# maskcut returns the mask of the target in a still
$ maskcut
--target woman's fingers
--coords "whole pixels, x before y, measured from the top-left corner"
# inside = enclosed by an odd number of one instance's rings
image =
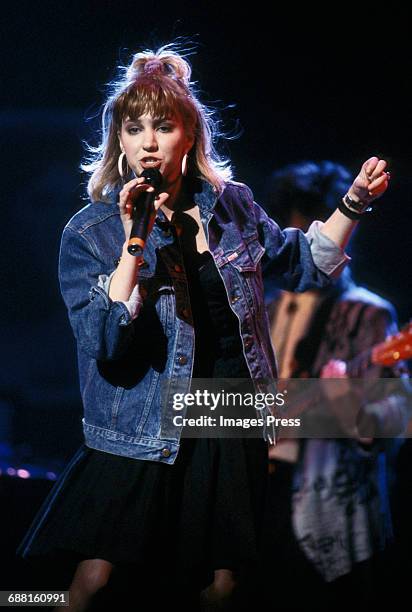
[[[119,200],[118,204],[120,208],[121,213],[131,213],[132,205],[130,195],[130,191],[142,192],[144,191],[153,192],[154,190],[153,186],[144,183],[144,177],[137,179],[135,179],[124,185],[122,189],[119,193]]]
[[[363,164],[360,175],[361,177],[366,179],[370,183],[382,176],[387,166],[386,160],[380,159],[380,160],[376,157],[372,157]]]
[[[128,195],[128,194],[133,188],[137,188],[138,186],[143,185],[145,180],[143,176],[138,178],[132,179],[132,180],[126,183],[125,184],[119,193],[119,197],[124,197]]]
[[[386,190],[390,176],[385,170],[387,166],[387,162],[384,160],[379,160],[372,170],[369,167],[367,173],[369,182],[368,187],[368,192],[370,196],[377,196],[382,194]]]
[[[379,162],[379,158],[375,156],[372,156],[372,157],[365,161],[362,167],[361,171],[361,175],[368,180],[374,171]]]
[[[137,178],[132,180],[125,184],[119,193],[119,198],[124,198],[129,193],[132,188],[139,184],[143,182],[143,178]]]
[[[154,203],[156,211],[157,210],[166,202],[169,197],[169,194],[165,192],[163,192],[159,194],[156,196]]]
[[[388,163],[384,160],[379,160],[379,161],[376,165],[373,170],[367,170],[368,178],[371,182],[372,181],[381,176],[385,169]]]
[[[348,193],[352,198],[352,194],[356,198],[366,203],[370,202],[381,195],[386,191],[390,177],[389,173],[386,171],[387,161],[374,156],[365,161],[358,176],[356,178],[351,188]]]
[[[382,175],[371,182],[368,187],[369,195],[374,196],[382,194],[387,188],[389,180],[389,177],[387,173],[383,173]]]

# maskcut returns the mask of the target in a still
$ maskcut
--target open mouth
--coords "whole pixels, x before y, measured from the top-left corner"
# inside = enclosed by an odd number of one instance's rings
[[[162,162],[158,158],[146,157],[139,161],[140,165],[144,168],[158,168],[160,167]]]

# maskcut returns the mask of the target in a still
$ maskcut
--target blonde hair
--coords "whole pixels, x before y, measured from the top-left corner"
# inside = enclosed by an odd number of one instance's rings
[[[156,51],[136,52],[129,67],[120,67],[120,77],[109,84],[109,93],[108,98],[102,109],[102,127],[100,144],[95,147],[86,144],[88,157],[80,168],[91,175],[87,184],[87,191],[92,201],[109,201],[109,195],[122,181],[118,169],[118,159],[121,152],[118,136],[122,126],[122,121],[128,117],[135,120],[143,114],[148,113],[157,118],[180,116],[188,135],[194,136],[194,144],[188,158],[188,174],[205,179],[220,193],[223,189],[225,182],[233,178],[229,161],[221,158],[214,147],[214,141],[219,135],[218,122],[214,120],[214,112],[199,101],[194,85],[191,81],[191,66],[181,53],[174,50],[178,45],[171,43],[160,48]]]

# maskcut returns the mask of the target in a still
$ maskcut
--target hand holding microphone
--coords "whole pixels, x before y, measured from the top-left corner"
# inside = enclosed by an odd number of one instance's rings
[[[143,171],[140,177],[126,183],[119,194],[119,202],[120,214],[128,244],[128,252],[133,255],[138,256],[142,254],[147,237],[152,228],[157,210],[170,196],[166,193],[157,194],[162,182],[162,176],[159,170],[148,168]]]

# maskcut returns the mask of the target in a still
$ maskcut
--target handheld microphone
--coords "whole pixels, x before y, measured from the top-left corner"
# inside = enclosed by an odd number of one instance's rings
[[[133,220],[132,230],[131,230],[127,249],[130,254],[136,256],[141,255],[144,249],[151,219],[155,212],[154,203],[156,191],[148,192],[149,191],[137,192],[133,188],[129,193],[128,199],[132,205],[132,211],[131,215]],[[162,180],[162,176],[160,172],[157,168],[145,168],[140,176],[145,178],[145,183],[152,185],[157,190],[161,186]]]

